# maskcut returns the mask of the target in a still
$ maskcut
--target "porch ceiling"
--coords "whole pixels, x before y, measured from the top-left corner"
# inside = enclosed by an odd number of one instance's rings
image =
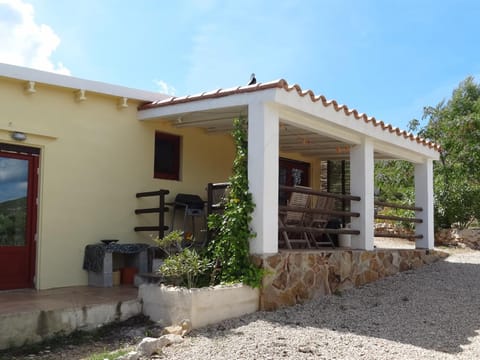
[[[280,118],[280,127],[279,148],[281,152],[302,154],[302,156],[319,158],[323,160],[349,160],[350,146],[355,144],[340,141],[324,134],[318,133],[293,126]],[[198,111],[161,117],[163,120],[167,120],[174,126],[178,128],[194,127],[202,129],[210,134],[229,133],[232,129],[233,119],[240,116],[247,117],[248,109],[247,105],[225,108],[211,109],[204,111]],[[375,159],[390,159],[393,157],[377,151],[375,153]]]
[[[254,108],[258,103],[277,112],[281,123],[280,140],[280,150],[318,157],[324,159],[349,159],[350,145],[359,144],[367,140],[373,144],[375,159],[401,159],[416,163],[422,163],[427,159],[438,160],[440,148],[437,144],[383,122],[340,104],[333,100],[328,100],[322,95],[315,95],[311,90],[304,90],[298,85],[289,85],[284,79],[271,82],[216,90],[190,96],[174,97],[145,104],[139,107],[138,121],[172,121],[175,126],[184,127],[191,126],[203,128],[210,133],[231,131],[231,119],[240,116],[247,116],[250,106]]]

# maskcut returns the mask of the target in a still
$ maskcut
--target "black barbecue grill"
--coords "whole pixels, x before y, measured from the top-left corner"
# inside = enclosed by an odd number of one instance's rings
[[[187,217],[191,217],[192,221],[192,233],[195,237],[195,217],[202,217],[206,225],[205,207],[205,203],[198,195],[190,194],[186,194],[180,193],[177,194],[173,203],[173,209],[171,229],[175,228],[174,227],[176,216],[176,210],[179,209],[184,210],[183,226],[184,236],[186,232]]]

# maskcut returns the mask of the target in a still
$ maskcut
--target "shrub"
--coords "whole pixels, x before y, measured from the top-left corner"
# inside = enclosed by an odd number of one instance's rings
[[[211,267],[210,261],[206,258],[202,258],[196,251],[187,248],[176,254],[169,256],[160,267],[159,270],[173,284],[189,288],[198,287],[199,283],[198,282],[199,276],[208,272]]]

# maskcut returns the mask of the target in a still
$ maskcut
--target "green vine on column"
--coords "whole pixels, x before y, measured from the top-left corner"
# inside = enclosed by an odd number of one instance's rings
[[[217,263],[217,280],[223,283],[241,282],[252,287],[260,287],[263,271],[252,263],[249,251],[249,242],[255,236],[250,227],[254,205],[252,195],[249,191],[248,180],[248,157],[247,124],[245,118],[234,119],[232,134],[236,148],[236,154],[233,165],[232,175],[229,180],[230,184],[227,196],[224,213],[220,215],[216,214],[209,216],[209,228],[215,231],[215,235],[210,244],[209,249],[211,256]]]

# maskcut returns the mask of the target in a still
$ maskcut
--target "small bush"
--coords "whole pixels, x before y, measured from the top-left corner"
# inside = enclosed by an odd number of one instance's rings
[[[184,286],[188,288],[198,287],[199,283],[199,277],[203,274],[207,273],[211,269],[211,264],[207,258],[202,258],[196,251],[187,248],[176,254],[169,256],[160,267],[159,271],[172,283],[179,286]]]

